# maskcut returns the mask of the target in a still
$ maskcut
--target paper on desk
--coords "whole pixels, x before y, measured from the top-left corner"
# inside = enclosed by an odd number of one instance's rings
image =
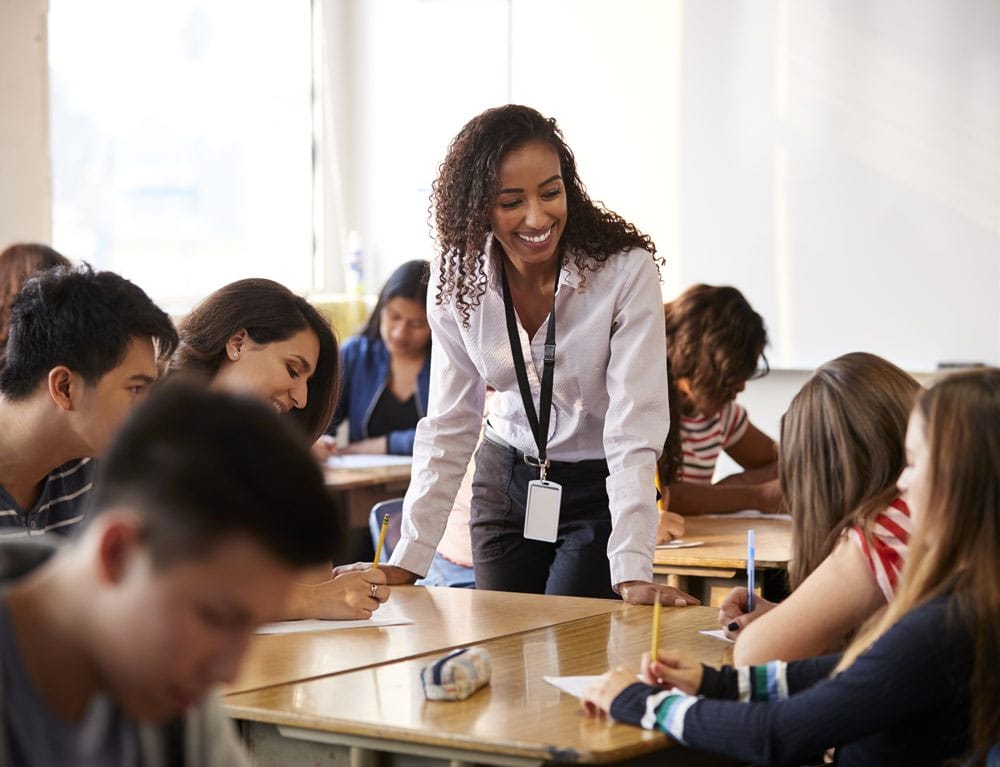
[[[728,643],[734,643],[734,640],[728,638],[722,629],[715,630],[702,630],[698,633],[714,638],[724,641]]]
[[[565,676],[560,676],[544,675],[544,680],[564,692],[578,698],[582,699],[585,691],[590,685],[601,678],[599,675]]]
[[[693,541],[681,539],[676,539],[665,543],[656,545],[656,549],[674,549],[692,547],[704,545],[704,541]]]
[[[719,513],[700,515],[704,518],[738,519],[743,518],[758,518],[791,521],[791,514],[768,514],[758,510],[748,509],[739,511],[724,513]]]
[[[342,454],[328,457],[325,463],[328,468],[341,469],[360,469],[390,466],[412,465],[412,456],[365,454]]]
[[[377,611],[370,619],[362,620],[329,620],[311,619],[284,621],[264,624],[257,628],[256,634],[279,634],[296,633],[312,631],[326,631],[359,628],[381,627],[397,625],[412,624],[413,620],[404,616],[391,614],[381,615]]]

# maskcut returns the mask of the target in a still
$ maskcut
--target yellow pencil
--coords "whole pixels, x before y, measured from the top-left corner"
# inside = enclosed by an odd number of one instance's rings
[[[373,561],[373,568],[378,570],[380,556],[387,530],[390,518],[390,514],[386,513],[383,519]]]
[[[651,653],[650,657],[651,661],[655,661],[658,657],[659,636],[660,622],[660,610],[661,608],[659,592],[657,592],[654,599],[652,640],[651,645]]]

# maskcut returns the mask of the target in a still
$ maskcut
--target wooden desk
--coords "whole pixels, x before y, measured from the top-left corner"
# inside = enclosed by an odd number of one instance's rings
[[[324,477],[327,487],[337,491],[342,491],[384,486],[397,486],[402,485],[404,489],[409,482],[412,466],[407,464],[393,464],[389,465],[360,468],[332,468],[327,466],[323,467]]]
[[[389,603],[402,614],[414,620],[414,624],[280,635],[259,635],[254,637],[238,678],[228,691],[244,691],[340,673],[486,641],[491,639],[594,615],[619,612],[627,608],[622,601],[571,597],[556,598],[539,595],[414,586],[393,586]]]
[[[766,572],[786,569],[791,556],[792,523],[786,519],[750,518],[714,518],[691,516],[685,518],[684,540],[704,541],[702,546],[673,549],[657,549],[654,558],[654,575],[665,576],[666,583],[682,589],[693,588],[696,592],[704,585],[700,596],[705,603],[714,604],[735,584],[727,581],[746,571],[747,529],[755,529],[756,565],[762,583]],[[703,579],[699,585],[692,582],[691,578]]]
[[[674,745],[665,735],[583,716],[579,701],[545,682],[542,675],[598,674],[618,665],[636,667],[650,640],[652,608],[639,606],[619,609],[481,643],[491,655],[493,670],[491,685],[463,702],[426,702],[419,679],[420,669],[439,653],[301,683],[285,685],[227,697],[224,702],[230,715],[242,720],[259,767],[292,763],[357,765],[402,763],[397,755],[407,755],[406,764],[444,760],[503,765],[534,765],[550,762],[608,763],[631,758]],[[729,645],[698,633],[698,629],[716,627],[716,611],[709,608],[666,608],[662,615],[661,644],[686,649],[705,662],[721,664]],[[706,756],[677,747],[655,757],[657,765],[700,763]],[[549,597],[548,616],[564,613],[563,598]],[[462,615],[452,615],[449,622],[461,622]]]

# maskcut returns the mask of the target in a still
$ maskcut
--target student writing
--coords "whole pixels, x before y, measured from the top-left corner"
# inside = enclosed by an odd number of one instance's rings
[[[671,429],[660,464],[660,479],[669,486],[669,511],[684,515],[735,511],[750,508],[772,513],[779,510],[781,496],[777,476],[777,444],[749,421],[746,411],[735,399],[750,379],[758,375],[758,364],[768,365],[763,352],[768,340],[763,320],[736,288],[701,284],[692,286],[664,307],[668,363],[670,376]],[[724,451],[745,470],[716,484],[711,484],[718,457]]]
[[[310,445],[323,432],[333,410],[338,384],[338,346],[328,323],[311,304],[276,282],[263,279],[243,279],[222,287],[200,302],[179,326],[180,342],[168,368],[168,378],[197,382],[212,389],[251,396],[262,401],[296,425]],[[317,618],[350,619],[368,618],[390,595],[383,572],[370,568],[333,577],[329,566],[315,570],[308,582],[301,582],[293,590],[285,611],[285,618]],[[279,517],[285,510],[279,505],[273,511]]]
[[[908,547],[911,530],[910,513],[895,484],[904,464],[904,441],[907,419],[920,387],[911,376],[879,356],[853,352],[821,365],[796,395],[782,421],[780,472],[786,506],[792,515],[791,595],[779,605],[757,598],[754,611],[747,612],[747,591],[739,587],[726,597],[720,609],[720,622],[736,643],[733,656],[736,663],[755,663],[774,659],[791,660],[840,649],[845,641],[864,621],[893,598]]]
[[[1000,735],[1000,682],[994,664],[1000,650],[1000,455],[1000,370],[988,369],[959,374],[942,380],[921,396],[911,416],[906,437],[907,465],[898,482],[904,499],[913,512],[915,528],[897,596],[881,615],[864,628],[841,655],[718,670],[702,666],[680,652],[662,652],[657,659],[644,658],[642,684],[623,669],[605,675],[585,696],[590,710],[609,711],[615,719],[662,730],[691,746],[755,763],[800,764],[835,746],[838,765],[937,765],[971,754],[977,764]]]

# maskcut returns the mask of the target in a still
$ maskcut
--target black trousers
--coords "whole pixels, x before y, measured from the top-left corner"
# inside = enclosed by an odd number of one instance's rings
[[[525,463],[519,451],[484,438],[476,455],[476,468],[473,481],[470,524],[476,583],[478,589],[610,598],[619,598],[611,588],[607,544],[612,529],[605,481],[609,472],[605,461],[553,462],[547,478],[563,486],[557,540],[553,543],[525,539],[523,535],[528,481],[540,478],[538,468]]]

